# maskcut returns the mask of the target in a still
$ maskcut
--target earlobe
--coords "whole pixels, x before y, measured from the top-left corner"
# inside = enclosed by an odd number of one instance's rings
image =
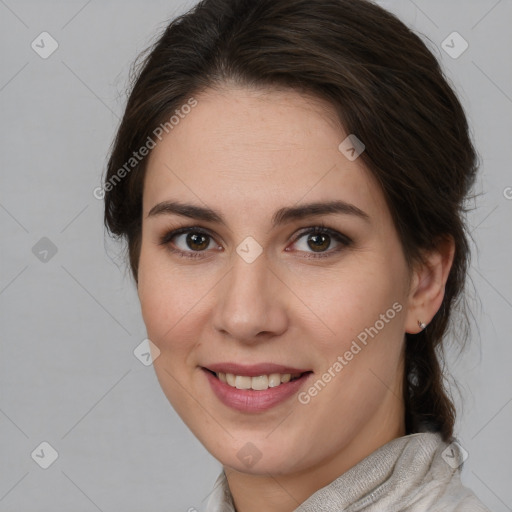
[[[421,330],[425,329],[427,325],[428,324],[423,323],[422,321],[418,320],[418,325]]]
[[[423,262],[417,265],[413,272],[411,283],[405,329],[406,333],[416,334],[426,328],[441,306],[444,296],[446,283],[452,265],[455,252],[455,244],[451,237],[442,239],[437,245],[435,249],[424,254]]]

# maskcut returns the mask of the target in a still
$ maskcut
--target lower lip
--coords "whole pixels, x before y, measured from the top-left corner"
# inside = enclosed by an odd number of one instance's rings
[[[306,373],[297,379],[279,385],[275,387],[264,390],[254,390],[250,389],[246,390],[234,388],[223,382],[208,370],[203,369],[213,391],[219,400],[227,406],[242,412],[262,412],[278,405],[297,393],[312,373]]]

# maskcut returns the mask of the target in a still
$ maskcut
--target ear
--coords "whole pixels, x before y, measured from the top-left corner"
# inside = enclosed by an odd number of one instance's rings
[[[446,283],[452,265],[455,252],[455,244],[452,237],[444,237],[437,243],[436,248],[424,253],[422,262],[417,264],[413,270],[409,292],[407,314],[405,328],[407,333],[415,334],[423,330],[417,322],[422,322],[428,325],[441,306],[444,296]]]

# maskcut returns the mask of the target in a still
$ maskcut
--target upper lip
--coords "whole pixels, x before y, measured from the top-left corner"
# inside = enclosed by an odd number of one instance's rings
[[[234,375],[254,377],[264,375],[269,375],[274,373],[285,374],[299,374],[310,371],[309,369],[304,369],[281,365],[273,363],[262,363],[250,365],[244,365],[231,362],[220,363],[210,364],[204,367],[205,368],[216,373],[229,373]]]

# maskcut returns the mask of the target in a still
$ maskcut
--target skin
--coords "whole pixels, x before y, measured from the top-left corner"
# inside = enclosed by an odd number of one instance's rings
[[[402,393],[404,333],[419,333],[418,319],[428,324],[441,305],[454,247],[448,242],[425,256],[425,263],[409,268],[382,192],[359,158],[350,162],[337,148],[346,136],[328,104],[290,90],[254,90],[227,86],[197,95],[198,105],[159,142],[149,157],[143,195],[143,216],[138,291],[148,336],[161,352],[153,364],[164,393],[185,423],[225,469],[237,511],[290,511],[379,447],[405,433]],[[312,370],[305,391],[345,353],[359,333],[373,325],[396,302],[403,307],[308,404],[302,404],[295,396],[263,413],[242,413],[225,406],[213,394],[201,366],[229,361],[245,364],[272,362]],[[368,219],[348,214],[325,214],[298,219],[273,227],[271,218],[279,208],[341,199],[367,213]],[[176,201],[214,209],[222,215],[226,224],[189,218],[174,214],[148,215],[152,207],[164,201]],[[194,254],[183,235],[164,245],[159,241],[174,228],[198,226],[212,233],[210,244],[193,259],[171,251],[172,247]],[[331,245],[319,256],[308,243],[307,229],[320,223],[352,239],[347,247],[331,238]],[[253,263],[246,263],[235,250],[248,235],[254,238],[264,251]],[[256,447],[262,457],[250,468],[236,454],[248,441]]]

